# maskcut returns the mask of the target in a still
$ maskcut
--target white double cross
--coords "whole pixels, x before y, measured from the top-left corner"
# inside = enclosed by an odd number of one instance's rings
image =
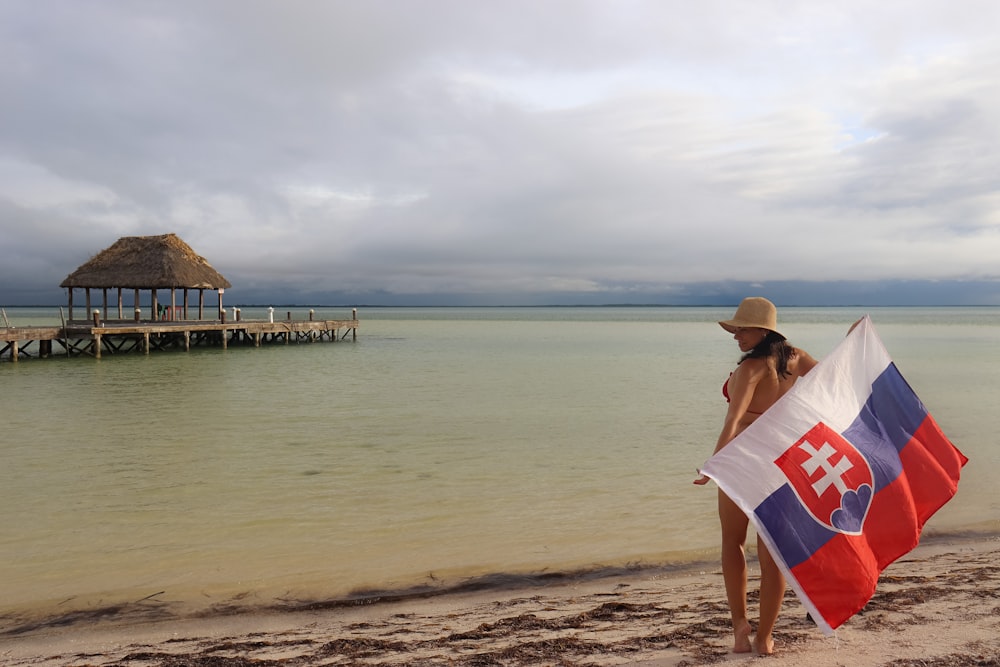
[[[823,476],[811,485],[818,498],[832,485],[842,495],[850,490],[842,477],[855,466],[844,454],[835,464],[830,461],[838,452],[833,446],[826,442],[818,449],[807,440],[798,445],[801,450],[808,454],[809,458],[800,465],[810,477],[818,470],[822,468]]]

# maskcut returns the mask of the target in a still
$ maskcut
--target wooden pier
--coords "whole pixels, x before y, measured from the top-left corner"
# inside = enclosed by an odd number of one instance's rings
[[[274,308],[268,308],[268,320],[242,320],[239,308],[233,308],[233,321],[227,321],[227,312],[223,305],[223,292],[232,285],[174,233],[150,236],[123,237],[82,265],[59,285],[68,290],[68,320],[60,307],[60,326],[38,326],[12,327],[0,308],[0,361],[51,357],[57,351],[67,357],[87,355],[99,359],[104,355],[174,349],[190,350],[194,346],[220,346],[224,349],[233,344],[260,346],[265,343],[294,343],[344,340],[349,333],[353,340],[357,340],[357,308],[353,309],[349,320],[316,320],[312,309],[307,320],[294,320],[289,310],[285,321],[274,321]],[[205,319],[205,290],[217,290],[216,319]],[[74,319],[74,292],[83,290],[86,320]],[[126,319],[125,297],[131,291],[134,319]],[[198,292],[197,319],[192,319],[190,292]],[[144,320],[141,293],[149,291],[148,318]],[[92,290],[98,290],[102,298],[102,309],[93,308]],[[159,300],[160,290],[169,290],[169,306]],[[117,305],[117,318],[112,315]]]
[[[67,321],[64,326],[0,327],[0,361],[5,359],[15,362],[23,358],[49,358],[57,354],[67,356],[89,356],[100,359],[102,354],[145,353],[161,350],[180,349],[187,351],[196,346],[210,346],[226,348],[231,345],[256,346],[278,343],[307,343],[344,340],[348,335],[356,342],[358,328],[357,309],[353,309],[349,320],[315,320],[311,311],[307,320],[293,320],[289,311],[287,320],[242,320],[237,317],[233,322],[199,320],[161,321],[101,320],[96,313],[93,321]]]

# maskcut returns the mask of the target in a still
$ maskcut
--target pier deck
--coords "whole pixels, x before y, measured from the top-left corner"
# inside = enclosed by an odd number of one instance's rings
[[[224,348],[234,344],[259,346],[266,343],[294,343],[343,340],[349,335],[356,341],[358,324],[355,310],[350,320],[238,320],[233,322],[196,320],[182,321],[151,321],[114,320],[95,323],[86,321],[71,321],[62,326],[0,327],[0,360],[17,361],[22,358],[44,358],[53,356],[56,342],[65,356],[91,356],[99,359],[102,355],[135,352],[148,353],[154,350],[177,349],[189,350],[193,346],[220,346]]]

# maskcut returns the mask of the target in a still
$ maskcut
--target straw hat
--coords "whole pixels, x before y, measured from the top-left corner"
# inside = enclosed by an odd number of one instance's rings
[[[777,332],[777,310],[774,304],[765,298],[761,297],[749,297],[742,300],[733,318],[729,320],[719,322],[720,326],[730,333],[735,333],[737,328],[761,328]]]

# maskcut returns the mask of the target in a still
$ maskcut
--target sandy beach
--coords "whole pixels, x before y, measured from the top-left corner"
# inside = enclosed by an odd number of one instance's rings
[[[116,619],[75,625],[70,618],[41,627],[8,629],[0,638],[0,661],[5,665],[165,665],[239,666],[248,665],[615,665],[674,666],[714,664],[757,664],[758,656],[732,654],[723,587],[718,567],[707,565],[697,569],[671,572],[646,570],[588,581],[565,581],[517,590],[458,593],[349,606],[331,605],[308,609],[158,621]],[[809,621],[793,593],[788,593],[776,634],[777,654],[766,661],[773,665],[917,667],[931,665],[1000,665],[1000,537],[981,537],[925,543],[887,569],[869,606],[837,630],[836,637],[826,637]],[[132,611],[156,608],[153,600],[137,603]],[[757,586],[752,567],[751,592]]]

